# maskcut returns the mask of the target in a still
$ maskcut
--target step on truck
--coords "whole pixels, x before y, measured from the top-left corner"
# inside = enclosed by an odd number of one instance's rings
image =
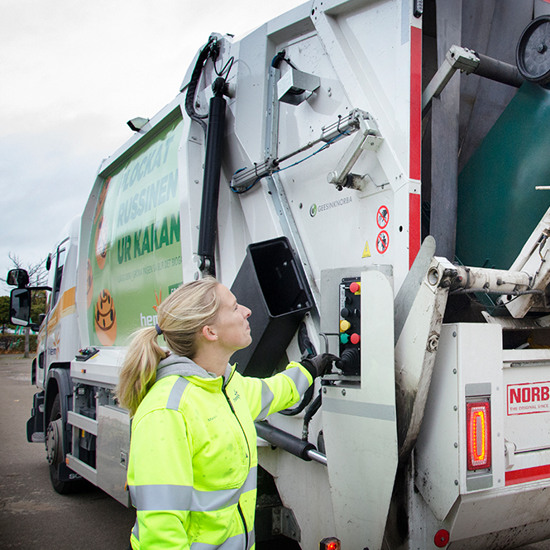
[[[118,404],[115,391],[128,337],[137,328],[156,324],[156,305],[182,283],[213,274],[251,310],[252,345],[232,357],[244,375],[267,377],[292,360],[327,351],[341,358],[296,407],[257,425],[260,467],[256,535],[257,547],[279,540],[280,547],[364,549],[511,548],[550,537],[550,371],[549,234],[550,5],[543,1],[312,0],[240,37],[213,33],[199,49],[173,100],[154,116],[129,120],[133,137],[101,164],[83,213],[70,223],[49,257],[49,309],[40,327],[37,352],[32,364],[32,383],[37,386],[27,427],[27,440],[44,444],[54,490],[66,494],[89,482],[130,506],[125,486],[131,417]],[[24,270],[10,271],[12,323],[29,326],[30,288]]]

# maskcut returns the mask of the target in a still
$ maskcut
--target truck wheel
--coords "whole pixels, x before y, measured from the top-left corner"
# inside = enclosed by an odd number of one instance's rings
[[[51,411],[50,418],[46,433],[46,450],[51,482],[55,491],[60,494],[68,494],[76,492],[82,489],[83,482],[81,479],[64,481],[60,479],[60,467],[63,466],[65,458],[63,448],[63,425],[60,402],[60,397],[58,393],[54,400]]]

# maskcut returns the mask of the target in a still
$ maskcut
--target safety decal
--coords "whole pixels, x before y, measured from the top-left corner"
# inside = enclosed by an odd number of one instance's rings
[[[379,254],[384,254],[387,250],[389,246],[389,237],[388,233],[384,230],[378,234],[376,242],[376,248]]]
[[[370,250],[369,246],[368,241],[366,241],[362,256],[362,258],[372,257],[371,256]]]
[[[377,224],[380,229],[385,229],[388,224],[389,220],[389,210],[386,205],[381,205],[383,206],[380,206],[377,212],[376,217]]]
[[[505,472],[505,485],[507,486],[530,482],[537,481],[550,478],[550,465],[544,465]]]

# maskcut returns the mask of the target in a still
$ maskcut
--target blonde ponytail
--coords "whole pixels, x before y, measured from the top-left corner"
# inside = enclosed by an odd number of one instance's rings
[[[125,358],[120,374],[117,392],[118,399],[121,405],[129,410],[131,415],[135,414],[138,406],[156,379],[156,369],[159,361],[167,356],[167,352],[160,347],[157,341],[157,331],[155,327],[147,327],[137,331],[134,335]]]

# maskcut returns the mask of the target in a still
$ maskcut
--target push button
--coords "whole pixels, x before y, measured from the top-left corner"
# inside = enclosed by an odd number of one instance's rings
[[[344,319],[340,321],[340,332],[345,332],[351,327],[351,323],[348,321]]]

